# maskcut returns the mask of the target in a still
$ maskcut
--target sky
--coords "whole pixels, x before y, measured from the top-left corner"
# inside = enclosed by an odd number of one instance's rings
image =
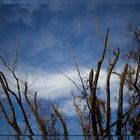
[[[17,41],[20,44],[19,59],[17,70],[18,75],[22,79],[27,79],[32,86],[31,89],[38,91],[38,96],[56,102],[61,107],[63,107],[64,111],[68,116],[74,116],[74,111],[69,112],[68,109],[72,106],[71,91],[75,86],[61,73],[63,72],[79,84],[79,81],[75,66],[75,60],[78,64],[83,78],[87,77],[91,68],[95,68],[103,48],[103,43],[97,32],[97,24],[101,33],[104,37],[108,28],[109,28],[109,41],[115,49],[120,48],[122,53],[121,55],[129,49],[127,48],[134,47],[128,31],[128,25],[131,24],[135,26],[140,26],[140,2],[137,0],[130,1],[130,0],[124,2],[115,0],[112,3],[111,0],[106,1],[100,0],[76,0],[78,1],[70,0],[41,0],[43,1],[35,0],[5,0],[1,0],[0,9],[0,54],[12,63],[15,56]],[[110,54],[109,47],[106,56],[106,60],[103,66],[104,66],[101,72],[99,83],[103,91],[105,88],[105,83],[104,83],[108,61],[107,59]],[[111,79],[115,86],[110,87],[114,93],[112,96],[112,101],[116,95],[117,97],[118,80],[115,76]],[[122,68],[123,60],[121,59],[116,69],[121,72]],[[115,102],[112,107],[117,108]]]

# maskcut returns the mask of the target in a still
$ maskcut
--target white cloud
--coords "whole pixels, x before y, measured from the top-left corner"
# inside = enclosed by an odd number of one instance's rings
[[[31,91],[37,91],[38,93],[38,97],[40,97],[54,101],[54,102],[60,100],[59,107],[63,109],[61,110],[69,116],[73,116],[75,113],[75,112],[72,101],[71,90],[74,89],[76,93],[76,88],[74,84],[64,76],[61,72],[57,72],[55,73],[43,71],[43,69],[39,69],[30,67],[27,69],[29,70],[28,73],[29,76],[25,75],[22,70],[19,70],[19,78],[23,79],[24,80],[28,80],[29,85],[34,82],[35,82],[30,88]],[[113,109],[117,109],[117,102],[115,98],[114,97],[118,98],[119,80],[118,76],[116,76],[112,74],[111,79],[111,108]],[[107,74],[106,70],[102,69],[99,77],[99,81],[98,83],[99,85],[102,89],[101,98],[105,99],[106,97],[105,89],[106,83],[106,74]],[[79,86],[80,84],[80,80],[77,73],[76,69],[70,68],[65,70],[64,69],[65,74],[75,81]],[[81,70],[81,74],[83,78],[86,77],[88,78],[88,76],[90,69],[82,67],[79,69]],[[128,104],[124,103],[124,107],[128,106],[126,105]],[[9,75],[8,78],[12,79]],[[71,112],[68,111],[70,108]],[[117,70],[120,71],[121,71],[121,69]]]
[[[32,90],[36,90],[38,92],[38,96],[43,97],[47,99],[47,98],[52,99],[52,100],[66,97],[70,97],[71,95],[71,89],[75,87],[73,83],[64,76],[61,72],[55,73],[47,72],[42,70],[32,69],[32,71],[29,71],[28,74],[29,75],[28,79],[29,83],[34,83],[31,88]],[[80,84],[79,81],[78,75],[76,70],[75,69],[72,69],[68,70],[64,70],[63,72],[72,79],[78,84]],[[81,74],[84,78],[86,75],[89,71],[88,69],[84,69],[81,72]],[[26,75],[21,75],[20,74],[21,80],[23,76],[25,80]],[[23,72],[18,72],[21,73]]]
[[[34,80],[36,82],[32,85],[32,89],[38,91],[38,96],[41,97],[48,99],[54,100],[54,101],[56,100],[65,98],[70,99],[70,100],[62,101],[64,106],[64,111],[67,112],[67,107],[68,109],[71,105],[71,91],[74,87],[76,92],[76,88],[73,83],[69,80],[61,73],[60,72],[56,73],[46,72],[42,70],[34,71],[34,70],[28,73],[29,76],[32,75],[28,80],[29,80],[31,84]],[[116,109],[117,105],[117,100],[116,102],[115,97],[118,98],[119,80],[118,76],[112,74],[111,79],[111,105],[112,109]],[[101,71],[98,84],[101,88],[102,90],[101,97],[105,99],[106,97],[105,89],[106,83],[106,74],[107,74],[106,70],[101,70]],[[80,85],[80,81],[76,70],[71,68],[68,69],[70,70],[64,70],[65,74],[75,81],[78,85]],[[80,68],[82,77],[87,77],[88,79],[88,76],[90,69],[86,68]],[[121,68],[120,70],[117,71],[121,71]]]
[[[71,91],[74,87],[76,89],[75,85],[60,72],[59,71],[54,73],[55,72],[47,72],[42,69],[33,68],[29,68],[28,66],[28,70],[29,70],[27,75],[23,74],[22,76],[22,70],[19,72],[21,77],[21,79],[23,79],[27,78],[29,82],[30,83],[34,83],[31,88],[32,89],[38,91],[38,96],[46,98],[52,99],[52,100],[61,98],[70,97],[71,95]],[[63,71],[66,75],[76,82],[79,87],[81,85],[79,77],[77,72],[75,68],[64,69]],[[118,95],[119,81],[119,80],[118,76],[112,74],[111,79],[111,91],[113,99],[114,97],[114,96]],[[102,90],[104,95],[103,96],[105,97],[106,78],[106,74],[107,74],[106,70],[102,69],[100,74],[98,83],[99,87],[101,87]],[[79,67],[80,71],[83,78],[88,78],[88,77],[90,70],[90,69],[83,67]],[[121,68],[116,71],[120,72],[121,70]]]

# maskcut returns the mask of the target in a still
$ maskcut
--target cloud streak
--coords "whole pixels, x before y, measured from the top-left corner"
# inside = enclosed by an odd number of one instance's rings
[[[53,100],[53,101],[65,98],[69,101],[65,102],[68,103],[71,98],[71,91],[73,88],[76,93],[77,91],[77,90],[74,84],[61,73],[59,72],[54,72],[54,73],[43,71],[43,69],[36,69],[34,68],[30,71],[28,71],[28,79],[29,83],[31,83],[35,82],[30,89],[38,92],[38,96],[47,99]],[[112,74],[111,79],[111,100],[113,101],[112,106],[112,108],[116,109],[116,104],[114,103],[115,99],[114,97],[118,98],[119,81],[119,77],[115,75]],[[103,69],[102,68],[100,75],[98,85],[101,89],[101,93],[98,94],[102,97],[101,98],[105,99],[106,95],[105,91],[106,83],[106,79],[107,71]],[[76,69],[70,68],[63,71],[66,75],[76,82],[79,87],[81,87],[81,85],[79,77],[77,72]],[[88,76],[90,69],[85,67],[80,67],[82,77],[88,79]],[[121,72],[122,68],[120,68],[116,70],[119,72]],[[22,77],[27,77],[24,75],[22,75]],[[25,72],[21,72],[19,73],[23,73]]]
[[[34,12],[35,12],[40,9],[40,5],[28,5],[24,4],[20,5],[2,5],[0,6],[1,14],[5,13],[5,15],[1,17],[4,19],[1,19],[8,23],[17,23],[22,22],[27,25],[31,25],[30,26],[33,24],[32,19]],[[8,9],[8,13],[7,11]]]

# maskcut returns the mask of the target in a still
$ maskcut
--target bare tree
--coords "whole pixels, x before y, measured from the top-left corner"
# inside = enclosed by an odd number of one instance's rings
[[[108,29],[104,40],[104,46],[102,54],[97,64],[97,69],[95,70],[91,69],[89,73],[88,84],[87,88],[82,77],[79,69],[77,64],[76,67],[77,71],[81,82],[82,92],[75,81],[66,75],[65,75],[76,87],[78,91],[80,91],[81,95],[77,97],[73,95],[74,101],[74,106],[78,116],[82,131],[84,140],[88,139],[87,135],[88,135],[86,127],[85,127],[88,121],[88,130],[92,130],[89,135],[94,136],[111,136],[111,133],[113,133],[111,129],[115,127],[116,125],[116,135],[123,135],[125,129],[125,135],[129,134],[127,127],[128,122],[132,123],[131,119],[133,119],[133,125],[130,126],[134,129],[132,129],[132,134],[136,134],[136,131],[139,132],[139,125],[137,125],[140,119],[139,118],[140,114],[138,110],[140,104],[139,79],[139,64],[140,60],[138,48],[133,50],[129,51],[125,57],[129,59],[133,59],[137,66],[132,66],[129,64],[124,65],[124,69],[121,74],[114,71],[114,68],[118,61],[120,53],[119,47],[117,51],[113,48],[111,44],[109,44],[109,47],[114,57],[110,63],[109,61],[109,63],[106,80],[106,102],[102,101],[99,96],[96,95],[98,88],[97,84],[98,84],[99,77],[101,69],[102,64],[104,60],[106,52],[108,38],[108,34],[109,30]],[[118,100],[117,119],[115,120],[111,120],[111,106],[110,93],[111,95],[110,87],[112,83],[110,81],[112,73],[113,74],[119,76],[120,80],[118,92],[118,97],[117,102]],[[132,101],[133,99],[133,104],[129,105],[127,111],[126,112],[123,106],[123,97],[124,95],[128,97]],[[86,112],[84,111],[84,107],[81,107],[78,103],[79,98],[84,99],[86,104],[87,110],[90,112]],[[134,113],[132,112],[136,111],[137,109],[137,115],[133,117],[132,117]],[[136,35],[137,31],[134,32],[134,33],[136,37],[134,38],[139,39],[138,35]],[[127,90],[123,91],[124,87],[127,87]],[[131,93],[132,94],[127,95],[126,91]],[[93,140],[96,137],[92,137]],[[103,124],[104,121],[106,125]],[[106,103],[106,106],[103,105]],[[137,41],[138,45],[139,41]],[[88,113],[88,117],[86,117],[87,115]],[[106,117],[106,119],[103,118]],[[89,87],[89,92],[88,90]]]
[[[123,92],[124,85],[126,78],[128,68],[128,64],[126,64],[124,68],[124,70],[121,75],[120,80],[119,92],[118,105],[118,116],[117,114],[118,121],[116,127],[116,135],[121,135],[122,131],[122,125],[123,119],[122,121],[123,117],[122,119],[123,113],[123,98],[124,90]]]
[[[129,90],[129,104],[130,108],[134,104],[138,102],[139,102],[140,98],[140,52],[140,29],[137,27],[135,27],[131,25],[128,28],[130,32],[130,36],[131,35],[134,42],[135,47],[129,49],[127,53],[124,54],[124,58],[125,58],[127,62],[128,60],[129,66],[127,80],[127,86]],[[138,124],[139,124],[140,116],[140,111],[138,111],[140,108],[139,104],[135,109],[134,112],[129,115],[129,120],[128,118],[127,123],[130,129],[132,135],[139,135],[140,133],[140,128]]]
[[[136,44],[136,48],[130,49],[125,55],[125,59],[129,62],[124,65],[124,69],[119,73],[115,71],[115,67],[118,62],[119,58],[121,52],[119,48],[116,50],[111,46],[108,40],[109,33],[109,29],[107,29],[103,44],[103,50],[100,58],[97,63],[97,67],[95,71],[93,68],[89,71],[89,75],[85,81],[82,76],[79,68],[76,62],[76,70],[80,80],[80,88],[75,81],[63,73],[63,75],[67,78],[76,86],[77,92],[72,94],[73,100],[73,105],[75,109],[81,128],[84,140],[93,140],[99,137],[99,139],[103,139],[108,136],[112,139],[111,135],[114,134],[113,130],[115,129],[115,133],[118,136],[130,134],[135,135],[140,135],[140,125],[139,127],[140,119],[140,53],[140,30],[130,25],[129,29]],[[37,92],[30,93],[29,86],[27,81],[23,81],[17,76],[16,71],[17,64],[18,60],[18,56],[19,46],[16,53],[15,60],[11,66],[1,55],[0,58],[5,67],[12,76],[15,84],[15,89],[13,90],[10,85],[11,84],[2,70],[0,73],[0,83],[1,89],[4,95],[8,106],[9,112],[7,110],[4,105],[4,101],[0,99],[0,108],[4,118],[7,122],[13,129],[19,140],[19,136],[24,134],[16,117],[15,107],[13,103],[16,101],[17,105],[20,109],[27,130],[30,137],[28,138],[33,139],[32,135],[36,135],[33,130],[30,119],[28,115],[33,115],[39,131],[43,139],[54,139],[59,140],[60,131],[57,125],[59,123],[63,132],[64,138],[66,140],[69,138],[68,126],[63,116],[59,110],[55,105],[46,109],[50,109],[50,116],[46,114],[42,117],[41,114],[44,110],[39,109],[38,101]],[[99,77],[101,73],[103,63],[106,59],[106,55],[108,48],[111,49],[111,53],[112,61],[106,64],[107,68],[107,73],[105,83],[106,88],[105,92],[105,99],[102,99],[98,93],[100,92],[99,87]],[[111,100],[111,94],[113,94],[110,87],[113,86],[111,82],[111,77],[113,73],[120,78],[119,83],[117,103],[118,103],[117,114],[111,110],[111,105],[113,104]],[[123,107],[124,103],[124,96],[126,96],[129,103],[127,110]],[[31,111],[28,114],[22,100],[25,99],[25,103]],[[112,114],[117,115],[116,120],[112,118]],[[52,135],[54,137],[48,137]]]
[[[58,111],[54,105],[52,105],[52,109],[57,117],[58,117],[61,123],[64,133],[64,140],[68,140],[68,132],[66,124],[62,116]]]
[[[107,100],[106,103],[107,101],[106,105],[107,103],[106,110],[107,110],[106,113],[106,135],[110,135],[111,134],[110,127],[111,116],[110,101],[110,80],[113,69],[118,60],[120,52],[120,50],[119,48],[116,54],[114,50],[113,52],[114,56],[115,54],[113,62],[109,64],[109,65],[106,81],[106,91]]]

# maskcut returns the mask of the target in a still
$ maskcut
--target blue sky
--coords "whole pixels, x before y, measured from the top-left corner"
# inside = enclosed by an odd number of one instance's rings
[[[14,57],[14,53],[16,49],[16,43],[18,39],[21,45],[20,51],[19,62],[17,71],[20,77],[24,79],[28,79],[30,83],[34,83],[32,89],[39,91],[38,95],[46,99],[50,99],[57,102],[64,110],[68,116],[73,116],[74,111],[69,112],[68,110],[72,105],[71,95],[70,93],[73,86],[61,73],[61,70],[78,83],[79,82],[77,74],[75,70],[74,61],[76,59],[79,65],[83,77],[88,76],[88,72],[92,67],[96,68],[97,61],[100,56],[103,47],[103,43],[98,36],[95,22],[98,22],[102,34],[104,35],[108,27],[110,29],[109,36],[109,41],[114,48],[120,48],[124,53],[129,47],[133,47],[133,44],[129,35],[127,27],[131,24],[136,26],[140,26],[140,2],[137,0],[124,2],[118,1],[113,2],[109,1],[104,2],[103,0],[98,1],[86,0],[69,1],[67,0],[42,1],[36,0],[21,1],[13,0],[0,1],[6,4],[0,4],[0,54],[6,57],[5,53],[7,53],[11,62]],[[107,61],[107,58],[102,72],[99,83],[104,91],[105,85],[104,80]],[[113,77],[112,80],[116,85],[112,87],[112,90],[117,97],[117,77]],[[122,69],[120,62],[118,66],[118,72]],[[106,58],[109,56],[109,48]],[[115,102],[112,107],[116,108]],[[113,101],[114,96],[113,94],[112,99]]]
[[[100,56],[103,46],[103,44],[97,33],[96,27],[96,23],[99,23],[100,31],[104,36],[108,27],[110,30],[109,37],[109,41],[115,49],[116,48],[120,47],[123,54],[129,47],[133,47],[132,42],[127,29],[129,24],[139,26],[140,22],[139,13],[140,15],[140,4],[136,1],[126,1],[124,4],[120,1],[116,1],[112,3],[110,1],[106,2],[100,1],[99,2],[90,0],[84,1],[70,1],[56,0],[54,1],[41,1],[46,4],[39,3],[39,1],[34,2],[30,1],[19,1],[21,2],[13,1],[2,1],[9,4],[4,4],[0,5],[0,44],[1,54],[12,62],[15,54],[17,39],[20,43],[20,49],[18,69],[17,70],[21,78],[25,79],[29,79],[30,83],[35,83],[32,88],[40,92],[37,94],[45,98],[59,100],[62,98],[70,98],[70,92],[73,85],[60,73],[63,72],[78,82],[77,74],[75,70],[74,61],[75,59],[79,65],[83,77],[88,76],[88,73],[91,68],[96,68],[96,63]],[[103,74],[106,69],[107,59],[103,69]],[[103,86],[102,80],[105,76],[101,76],[101,82]],[[119,71],[121,68],[121,63],[118,66]],[[106,56],[106,59],[109,55],[109,51]]]
[[[73,62],[73,58],[77,59],[82,65],[86,66],[90,66],[94,64],[97,60],[102,49],[102,43],[99,38],[97,34],[95,25],[95,21],[98,21],[101,31],[104,36],[107,28],[110,28],[110,41],[115,48],[119,47],[124,51],[129,45],[129,38],[127,35],[127,28],[128,24],[139,25],[139,16],[140,6],[137,4],[96,4],[90,4],[90,1],[84,2],[86,1],[74,3],[66,2],[61,1],[60,3],[56,2],[47,4],[40,5],[36,4],[25,5],[2,5],[0,8],[0,16],[1,20],[0,33],[0,40],[1,48],[6,47],[4,48],[7,52],[7,47],[15,44],[17,37],[21,42],[21,46],[20,62],[31,66],[35,66],[42,67],[48,70],[56,70],[66,67],[70,66]],[[10,52],[14,51],[13,47],[12,49],[9,49]]]

